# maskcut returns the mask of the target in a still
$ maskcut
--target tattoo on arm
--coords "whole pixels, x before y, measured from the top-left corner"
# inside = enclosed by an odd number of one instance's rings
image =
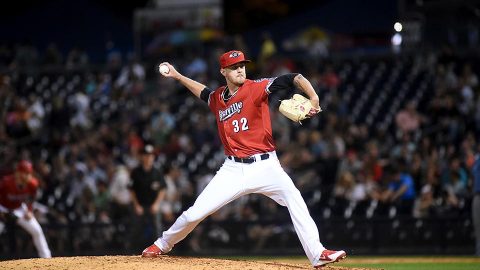
[[[301,89],[301,80],[304,79],[303,75],[301,74],[297,74],[299,75],[295,76],[294,80],[294,84],[296,87]]]

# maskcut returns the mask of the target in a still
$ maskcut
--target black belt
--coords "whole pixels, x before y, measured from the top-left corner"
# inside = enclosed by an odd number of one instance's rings
[[[231,156],[227,156],[227,158],[236,162],[249,164],[253,163],[257,161],[255,156],[248,157],[244,158],[242,158]],[[263,153],[265,154],[261,154],[260,157],[261,160],[265,160],[269,158],[269,154],[267,153]]]

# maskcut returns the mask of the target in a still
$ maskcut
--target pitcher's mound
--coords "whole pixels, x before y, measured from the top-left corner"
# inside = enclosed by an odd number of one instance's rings
[[[314,269],[308,263],[302,264],[282,263],[278,262],[258,261],[233,260],[205,258],[182,257],[170,256],[163,256],[159,258],[142,258],[139,256],[87,256],[83,257],[57,257],[49,259],[28,259],[4,261],[0,261],[0,269],[9,270],[13,269],[18,270],[28,270],[33,269],[50,270],[153,270],[157,269],[162,270],[240,270],[271,270]],[[364,269],[362,268],[350,268],[335,266],[321,268],[327,270],[341,270]]]

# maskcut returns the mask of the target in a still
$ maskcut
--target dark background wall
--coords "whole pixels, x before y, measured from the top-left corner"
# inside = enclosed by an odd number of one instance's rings
[[[86,0],[70,1],[55,0],[41,1],[26,0],[28,1],[12,1],[7,8],[0,8],[0,34],[2,41],[11,43],[22,42],[31,42],[41,50],[52,42],[56,43],[60,50],[65,54],[72,47],[77,46],[86,50],[94,60],[104,60],[105,45],[108,40],[113,40],[120,49],[125,52],[133,50],[132,19],[132,13],[135,8],[145,6],[147,1],[129,1],[129,3],[122,3],[118,1],[103,0],[99,1]]]
[[[9,7],[0,9],[0,32],[3,42],[15,43],[20,42],[31,42],[41,50],[52,42],[56,43],[60,50],[65,53],[72,47],[77,46],[87,51],[93,60],[104,61],[106,41],[112,41],[124,54],[133,51],[133,11],[137,8],[145,7],[150,1],[129,1],[125,3],[109,0],[94,1],[88,0],[66,1],[58,0],[38,1],[28,0],[9,3]],[[245,1],[224,1],[225,33],[230,34],[245,34],[247,40],[254,50],[261,32],[268,31],[272,33],[276,39],[282,39],[305,27],[313,24],[322,26],[329,31],[354,35],[362,35],[379,36],[387,39],[394,20],[396,16],[396,1],[384,1],[380,0],[364,1],[345,0],[335,1],[304,1],[282,0],[258,1],[247,0]]]

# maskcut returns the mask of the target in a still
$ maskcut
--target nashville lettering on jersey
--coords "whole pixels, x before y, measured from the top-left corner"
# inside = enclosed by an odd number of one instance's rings
[[[220,122],[226,120],[231,117],[236,113],[240,113],[243,106],[243,103],[241,102],[236,102],[228,107],[227,109],[223,110],[219,110],[219,118]]]

